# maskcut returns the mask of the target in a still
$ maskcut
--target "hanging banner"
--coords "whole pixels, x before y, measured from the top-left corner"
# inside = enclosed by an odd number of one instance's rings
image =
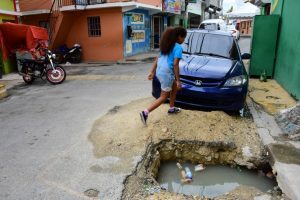
[[[197,3],[189,3],[187,7],[187,9],[188,13],[192,13],[197,15],[201,15],[201,8],[202,10],[201,5],[201,1],[199,0],[198,1]]]
[[[166,12],[177,14],[181,14],[181,0],[164,0],[163,7],[163,11]]]
[[[138,13],[132,13],[131,18],[131,24],[144,24],[144,14]]]
[[[133,30],[132,33],[132,43],[145,42],[145,30]]]

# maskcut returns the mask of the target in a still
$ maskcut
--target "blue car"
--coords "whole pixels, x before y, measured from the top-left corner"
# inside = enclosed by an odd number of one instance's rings
[[[179,66],[180,70],[180,78],[182,85],[182,90],[177,92],[176,103],[194,107],[212,110],[217,110],[232,111],[234,112],[242,110],[244,107],[248,89],[248,75],[241,59],[250,59],[250,54],[241,54],[237,43],[230,33],[219,31],[197,30],[189,30],[185,41],[182,45],[183,49],[183,58],[180,62]],[[158,80],[155,76],[152,83],[152,95],[156,98],[160,97],[161,88]]]

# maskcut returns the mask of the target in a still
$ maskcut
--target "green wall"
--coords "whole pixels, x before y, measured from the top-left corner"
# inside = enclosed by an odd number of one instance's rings
[[[299,10],[300,6],[300,0],[285,0],[283,4],[281,16],[281,24],[279,29],[280,31],[277,48],[277,55],[275,67],[275,72],[274,77],[290,94],[295,95],[297,99],[300,99],[300,24],[300,14]],[[281,0],[281,5],[282,5],[283,0]]]
[[[10,59],[4,62],[3,61],[1,55],[0,57],[0,70],[5,74],[15,71],[16,69],[14,62],[14,60]],[[2,10],[11,11],[15,11],[14,6],[14,0],[0,0],[0,9]],[[8,20],[15,20],[15,16],[6,15],[2,14],[0,14],[0,22],[1,24],[3,19]],[[1,51],[0,53],[1,54]]]
[[[272,3],[270,4],[272,5],[271,8],[271,14],[274,14],[281,15],[281,14],[283,3],[284,0],[271,0]]]
[[[0,8],[1,10],[14,11],[14,0],[0,0]]]

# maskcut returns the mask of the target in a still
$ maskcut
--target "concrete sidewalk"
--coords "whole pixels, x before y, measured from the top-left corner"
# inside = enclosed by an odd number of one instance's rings
[[[125,60],[123,61],[119,61],[118,64],[124,64],[135,63],[146,62],[150,62],[154,61],[154,59],[158,56],[159,52],[158,50],[154,50],[144,53],[139,54],[125,58]]]
[[[296,101],[292,99],[288,93],[274,80],[270,80],[266,83],[255,80],[250,80],[250,89],[249,94],[250,98],[247,103],[257,127],[257,131],[261,139],[263,144],[269,152],[274,174],[276,173],[278,185],[288,197],[294,200],[300,200],[300,192],[299,188],[300,182],[300,141],[292,141],[288,140],[279,127],[274,119],[274,115],[281,110],[295,105]]]

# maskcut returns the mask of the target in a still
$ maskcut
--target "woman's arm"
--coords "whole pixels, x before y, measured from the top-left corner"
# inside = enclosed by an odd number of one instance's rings
[[[157,57],[154,62],[148,76],[148,80],[152,80],[154,77],[154,76],[157,66],[158,57]]]
[[[179,90],[181,89],[181,85],[179,73],[179,63],[180,59],[179,58],[175,58],[174,61],[174,70],[176,82],[177,88]]]

